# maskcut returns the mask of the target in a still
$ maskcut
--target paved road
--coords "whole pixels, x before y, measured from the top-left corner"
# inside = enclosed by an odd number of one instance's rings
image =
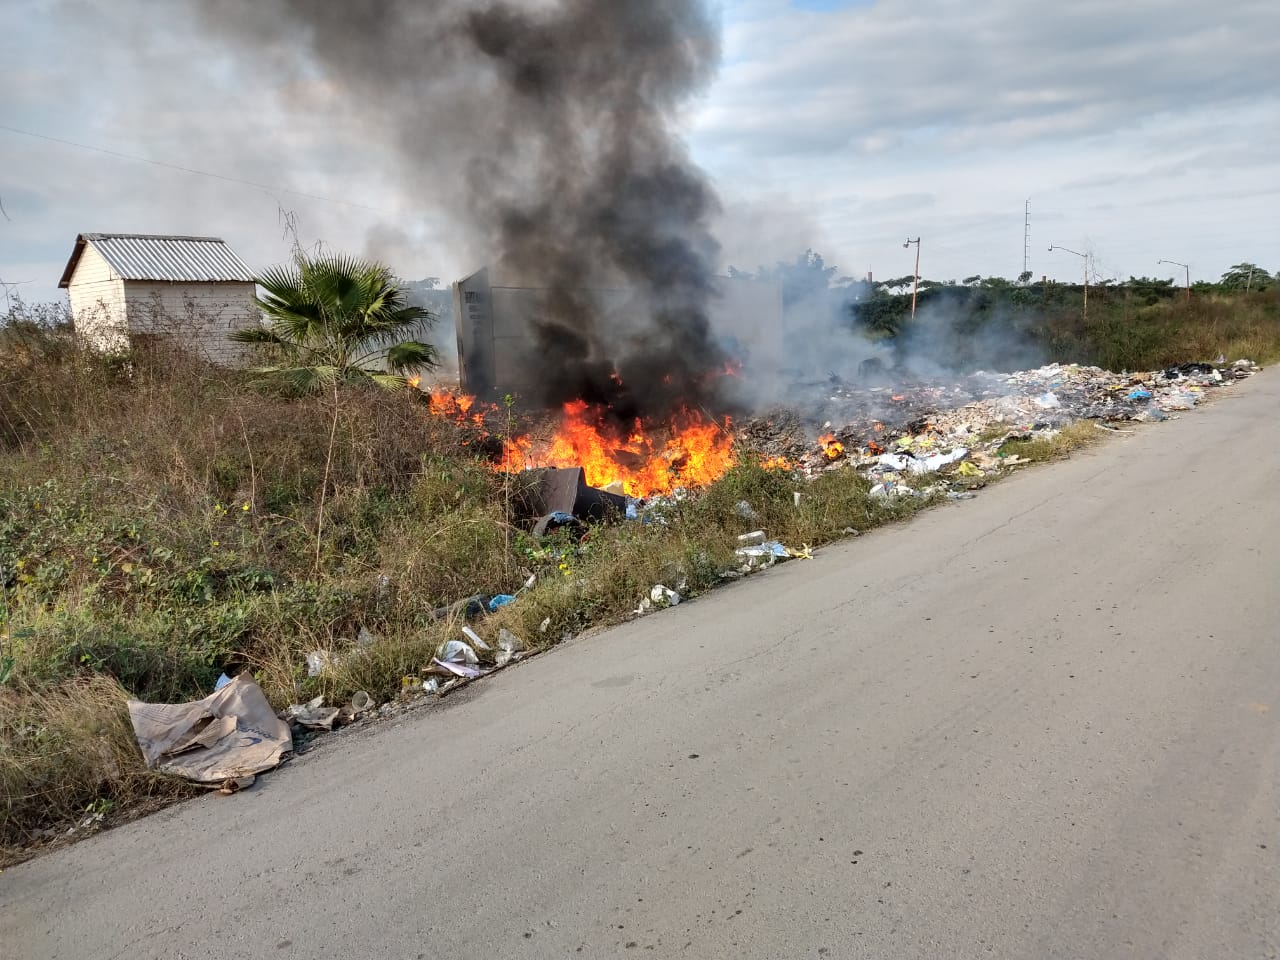
[[[266,776],[250,794],[190,803],[0,874],[0,956],[15,957],[529,958],[627,956],[714,958],[1263,958],[1280,954],[1280,373],[1264,373],[1209,408],[1004,483],[972,502],[946,506],[903,528],[880,531],[672,610],[566,646],[398,723],[336,739],[311,758]]]

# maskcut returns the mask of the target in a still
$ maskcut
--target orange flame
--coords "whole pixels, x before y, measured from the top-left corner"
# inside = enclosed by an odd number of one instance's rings
[[[826,433],[818,438],[818,443],[823,449],[823,454],[826,459],[833,461],[839,458],[844,452],[844,447],[842,443],[837,440],[834,433]]]
[[[603,411],[580,400],[565,404],[556,430],[549,440],[541,444],[520,436],[505,444],[504,469],[517,470],[532,467],[583,467],[588,485],[599,487],[618,485],[630,496],[641,497],[671,493],[675,488],[701,486],[720,478],[734,463],[733,439],[728,430],[728,420],[724,426],[696,411],[683,410],[664,424],[646,424],[638,419],[625,436],[615,435],[602,416]]]
[[[459,420],[464,419],[475,403],[475,396],[454,392],[444,387],[436,386],[429,391],[429,409],[433,414]],[[483,423],[483,414],[477,414],[476,423]]]
[[[538,467],[584,467],[587,483],[600,488],[616,484],[629,496],[642,497],[670,493],[677,488],[702,486],[719,478],[736,462],[730,420],[721,423],[697,410],[683,410],[662,423],[637,420],[623,431],[606,416],[607,410],[579,400],[565,404],[553,433],[547,438],[519,434],[502,439],[503,454],[495,469],[512,472]],[[432,414],[475,429],[492,440],[497,432],[489,430],[486,418],[492,415],[498,424],[501,412],[496,405],[477,401],[475,397],[438,387],[428,393],[428,408]],[[792,466],[780,457],[776,466]]]

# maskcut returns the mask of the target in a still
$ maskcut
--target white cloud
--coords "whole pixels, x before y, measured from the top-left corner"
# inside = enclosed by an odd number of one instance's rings
[[[1280,212],[1271,174],[1280,128],[1280,60],[1274,56],[1280,8],[1265,2],[1232,3],[1229,10],[1186,0],[1116,4],[1094,0],[1053,6],[1005,0],[976,4],[934,0],[882,0],[872,6],[822,12],[798,11],[782,0],[730,4],[725,69],[693,119],[695,152],[739,205],[784,183],[831,240],[827,259],[890,274],[903,273],[902,235],[925,235],[921,269],[941,279],[977,273],[1015,275],[1023,263],[1023,201],[1032,198],[1031,262],[1034,272],[1071,276],[1075,264],[1055,262],[1047,244],[1092,244],[1120,274],[1154,272],[1160,256],[1192,259],[1196,275],[1211,278],[1239,259],[1256,258],[1280,268],[1280,247],[1272,225]],[[919,192],[938,198],[928,207],[885,199]]]
[[[1117,273],[1154,273],[1159,256],[1190,260],[1194,276],[1213,277],[1243,258],[1280,268],[1274,160],[1280,141],[1280,61],[1274,54],[1280,6],[1258,0],[1211,6],[1185,0],[1032,4],[1016,1],[892,0],[826,12],[799,9],[783,0],[727,2],[721,76],[687,113],[686,132],[692,148],[724,194],[728,210],[721,224],[726,260],[745,267],[793,256],[811,245],[849,274],[899,275],[911,268],[903,237],[922,235],[922,267],[928,276],[1014,275],[1022,268],[1022,202],[1032,197],[1032,270],[1074,277],[1075,262],[1059,262],[1045,250],[1049,243],[1092,244]],[[460,274],[484,258],[483,251],[461,250],[429,199],[457,186],[411,183],[412,173],[378,145],[384,125],[350,108],[341,89],[303,77],[281,87],[263,87],[272,70],[247,70],[175,4],[158,17],[150,5],[83,0],[12,0],[0,9],[0,61],[7,65],[0,123],[273,186],[266,190],[119,159],[0,131],[0,197],[11,220],[0,219],[0,280],[34,280],[23,292],[50,297],[75,234],[83,229],[221,234],[254,265],[264,266],[286,255],[278,207],[296,211],[303,238],[387,257],[406,276]],[[284,189],[343,199],[375,210],[305,199]]]

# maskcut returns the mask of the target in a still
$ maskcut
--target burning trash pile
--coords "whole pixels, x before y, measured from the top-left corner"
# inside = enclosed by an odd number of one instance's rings
[[[625,436],[610,430],[602,414],[576,401],[529,433],[497,434],[496,423],[510,423],[510,413],[462,395],[438,390],[428,395],[429,413],[468,425],[471,444],[499,470],[523,477],[517,508],[535,540],[546,539],[548,553],[580,550],[590,539],[590,524],[605,522],[678,523],[678,505],[727,472],[742,456],[803,480],[838,470],[854,471],[869,483],[869,496],[889,501],[904,497],[967,499],[990,478],[1028,461],[1017,452],[1029,441],[1051,439],[1072,423],[1159,421],[1197,406],[1211,390],[1252,375],[1255,364],[1242,359],[1231,364],[1189,363],[1154,372],[1114,373],[1092,367],[1056,364],[1010,374],[977,373],[958,382],[869,387],[829,382],[823,402],[810,407],[834,418],[820,426],[791,409],[747,420],[738,428],[703,411],[683,411],[657,427],[638,420]],[[256,775],[274,767],[310,736],[366,717],[392,714],[423,694],[442,695],[537,653],[539,649],[503,626],[489,643],[468,623],[498,612],[536,584],[540,575],[531,573],[516,594],[468,597],[431,612],[431,618],[449,623],[448,634],[417,675],[402,677],[399,699],[379,706],[362,690],[341,706],[326,705],[322,696],[275,713],[249,675],[222,678],[211,696],[187,704],[129,704],[130,716],[147,765],[229,793],[248,787]],[[779,562],[813,557],[809,546],[792,547],[757,529],[738,535],[732,564],[718,573],[722,582],[767,569]],[[377,639],[362,628],[357,639],[306,656],[307,675],[319,678],[343,658],[361,656]],[[681,603],[689,595],[687,582],[655,583],[631,613],[640,616]],[[745,499],[734,508],[743,526],[753,526],[760,516]],[[806,494],[803,488],[794,492],[797,510]]]
[[[621,431],[607,408],[580,400],[566,403],[559,413],[537,418],[530,429],[512,433],[508,411],[438,387],[429,393],[429,411],[467,426],[472,446],[501,472],[535,477],[541,510],[537,534],[571,524],[600,520],[610,511],[630,519],[660,517],[662,508],[719,479],[744,456],[757,457],[765,467],[812,477],[825,471],[855,467],[877,481],[874,494],[895,495],[913,489],[904,479],[943,472],[973,480],[1022,461],[1007,449],[1011,442],[1053,438],[1066,425],[1084,420],[1150,422],[1196,407],[1208,391],[1251,375],[1256,368],[1250,360],[1228,364],[1188,363],[1153,372],[1115,373],[1095,367],[1055,364],[1010,374],[980,372],[952,381],[903,382],[892,386],[863,386],[836,378],[808,390],[804,416],[797,409],[781,409],[737,423],[700,409],[682,409],[658,423],[640,418]]]
[[[748,422],[738,431],[739,443],[756,451],[768,465],[788,466],[807,476],[852,465],[873,474],[925,475],[957,463],[956,473],[975,477],[995,466],[1017,466],[1017,457],[995,455],[1011,440],[1050,439],[1066,425],[1084,420],[1107,422],[1147,422],[1165,420],[1173,413],[1192,409],[1213,389],[1252,375],[1256,367],[1250,360],[1229,364],[1188,363],[1154,372],[1114,373],[1095,367],[1055,364],[1011,374],[976,373],[956,382],[861,388],[834,381],[815,408],[828,418],[814,443],[811,429],[793,410],[781,410]],[[899,489],[895,477],[889,477],[890,489]]]
[[[704,410],[683,408],[657,421],[636,417],[622,429],[607,407],[576,400],[564,404],[558,414],[535,416],[529,427],[515,434],[505,430],[507,410],[440,387],[428,391],[429,412],[453,420],[464,427],[476,452],[493,460],[496,468],[513,474],[540,469],[581,469],[585,485],[622,497],[638,499],[704,486],[722,476],[737,460],[731,419],[717,419]]]

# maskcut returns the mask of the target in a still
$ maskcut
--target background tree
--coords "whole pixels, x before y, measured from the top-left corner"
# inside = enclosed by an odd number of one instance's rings
[[[1277,279],[1264,269],[1251,262],[1243,262],[1232,266],[1221,278],[1220,285],[1224,288],[1231,290],[1259,290],[1268,289],[1276,283]]]
[[[264,293],[254,301],[263,311],[268,325],[236,331],[231,338],[237,342],[260,345],[273,351],[280,361],[256,369],[291,395],[304,395],[331,388],[330,427],[318,506],[315,539],[315,565],[320,566],[326,500],[341,404],[339,390],[342,385],[362,384],[404,390],[408,373],[435,367],[436,351],[430,344],[402,337],[434,317],[425,309],[409,305],[387,266],[341,255],[309,255],[298,251],[293,264],[271,269],[255,280]]]
[[[434,368],[438,358],[433,346],[409,337],[413,331],[435,317],[423,308],[409,305],[405,294],[385,265],[340,255],[311,256],[300,252],[291,265],[270,269],[255,281],[264,293],[254,301],[264,314],[266,325],[237,331],[230,336],[234,341],[271,348],[278,361],[256,368],[290,393],[303,394],[342,384],[375,384],[388,388],[404,388],[407,374]]]

